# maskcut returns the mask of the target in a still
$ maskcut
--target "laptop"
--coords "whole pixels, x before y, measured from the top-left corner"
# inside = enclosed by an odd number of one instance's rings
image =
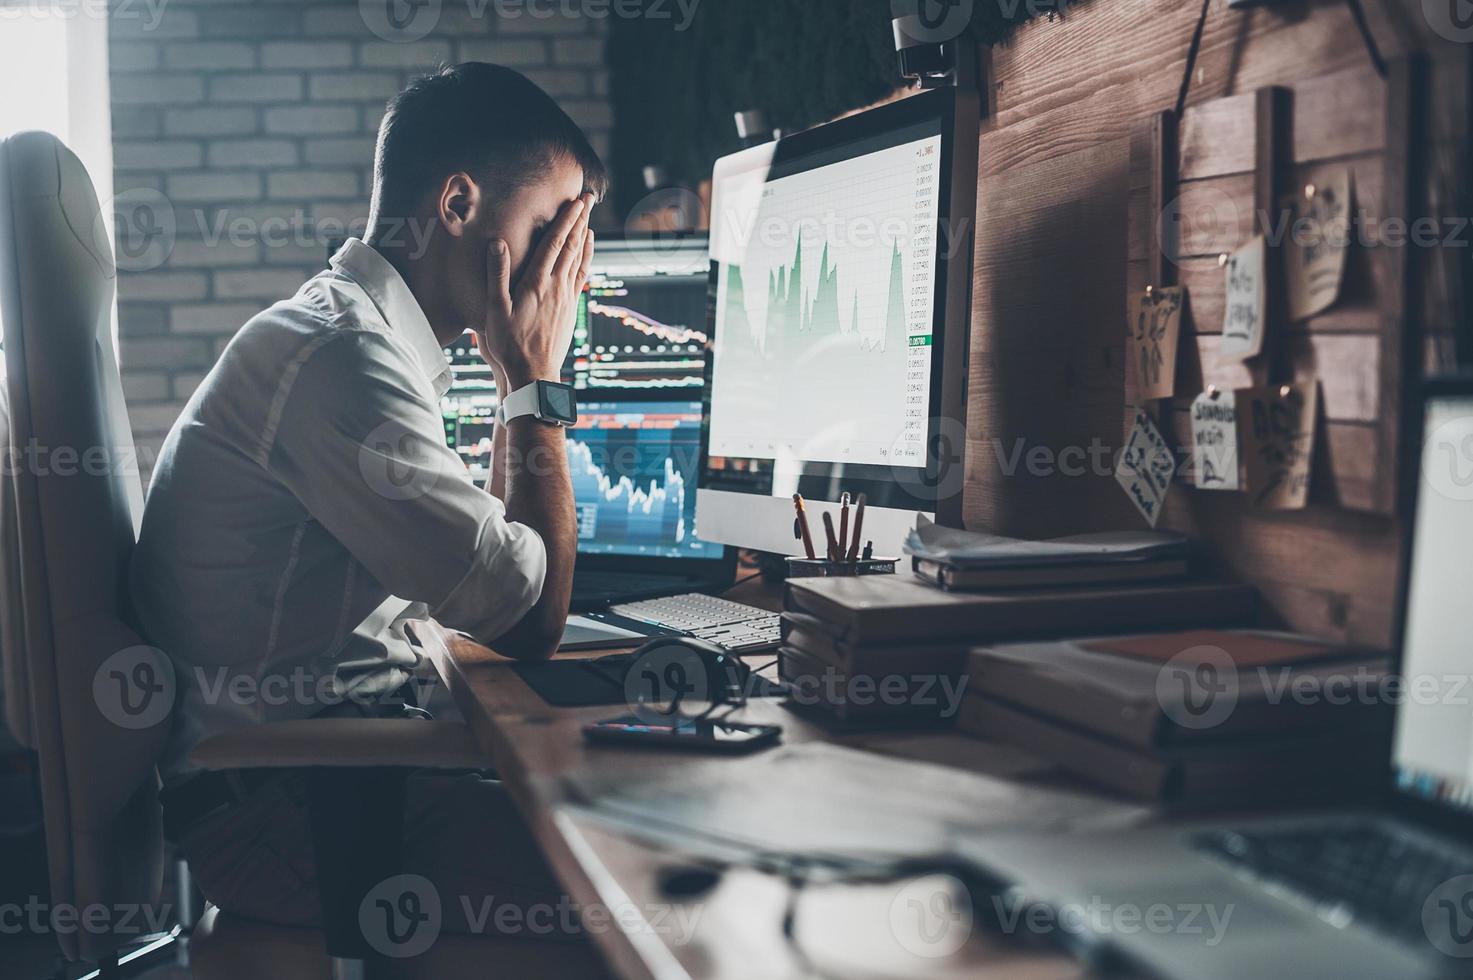
[[[568,432],[568,455],[577,514],[578,540],[573,585],[573,610],[598,610],[613,604],[692,592],[718,592],[730,586],[735,578],[736,550],[700,540],[695,529],[696,483],[699,465],[702,400],[667,396],[665,400],[609,400],[580,402],[578,424]]]
[[[709,269],[708,242],[702,235],[601,239],[577,311],[573,340],[563,375],[579,392],[579,423],[569,434],[569,457],[578,512],[578,551],[573,590],[574,611],[599,610],[613,604],[693,592],[717,592],[731,585],[735,576],[736,550],[700,541],[694,530],[707,333]],[[478,481],[487,477],[498,399],[491,372],[467,334],[445,350],[454,379],[442,405],[448,442]]]
[[[1473,975],[1473,683],[1473,634],[1466,615],[1473,593],[1473,377],[1430,382],[1420,413],[1408,421],[1408,446],[1420,448],[1420,465],[1407,475],[1410,507],[1397,633],[1404,694],[1396,698],[1394,735],[1384,793],[1377,806],[1340,812],[1207,821],[1095,835],[1000,834],[967,842],[966,856],[998,883],[998,918],[1017,931],[1147,975],[1205,980],[1271,976],[1379,980]],[[1366,766],[1384,766],[1386,760],[1367,758]]]

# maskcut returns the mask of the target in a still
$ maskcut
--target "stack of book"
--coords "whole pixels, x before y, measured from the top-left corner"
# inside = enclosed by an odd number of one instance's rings
[[[1289,634],[1257,630],[1199,630],[1190,632],[1001,645],[972,650],[968,656],[968,679],[956,725],[963,733],[1020,747],[1079,778],[1137,799],[1188,809],[1230,805],[1329,801],[1356,797],[1378,784],[1390,716],[1384,698],[1375,696],[1389,666],[1384,654]]]
[[[1076,635],[1137,628],[1144,622],[1161,629],[1252,624],[1256,609],[1256,593],[1248,586],[1214,583],[1145,584],[1129,586],[1018,589],[995,593],[956,593],[939,590],[912,575],[790,580],[787,586],[780,652],[780,676],[789,686],[789,706],[812,710],[844,723],[947,721],[956,715],[967,686],[967,650],[979,643]]]
[[[1056,586],[1112,584],[1184,578],[1190,570],[1190,538],[1170,531],[1131,531],[1081,535],[1036,541],[944,528],[922,517],[906,543],[916,575],[944,589],[955,591],[1033,588]]]

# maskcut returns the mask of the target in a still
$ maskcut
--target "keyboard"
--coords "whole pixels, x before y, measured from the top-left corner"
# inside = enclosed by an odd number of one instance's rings
[[[690,593],[686,594],[610,606],[609,611],[619,616],[683,632],[723,647],[735,653],[751,653],[775,648],[780,643],[779,614],[704,594]]]
[[[1473,871],[1467,862],[1398,835],[1373,822],[1298,828],[1279,831],[1213,831],[1193,839],[1195,847],[1267,884],[1276,885],[1311,903],[1320,917],[1340,927],[1354,920],[1409,942],[1426,944],[1422,911],[1428,895],[1450,878]]]

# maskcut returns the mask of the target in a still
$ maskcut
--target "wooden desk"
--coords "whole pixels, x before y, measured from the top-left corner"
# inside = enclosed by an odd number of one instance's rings
[[[741,780],[762,758],[669,754],[584,744],[580,726],[618,712],[607,706],[576,709],[551,708],[523,683],[505,660],[484,647],[438,631],[442,643],[429,642],[436,665],[478,739],[509,788],[571,899],[583,909],[606,909],[627,926],[589,925],[611,969],[628,980],[829,976],[986,976],[1026,979],[1082,976],[1079,966],[1065,958],[1021,949],[974,930],[961,952],[939,960],[906,917],[892,914],[900,885],[805,889],[797,933],[802,955],[785,943],[782,926],[790,889],[781,878],[748,870],[728,870],[714,890],[684,905],[674,905],[657,884],[662,869],[689,864],[688,858],[620,835],[570,809],[561,776],[617,770],[635,773],[681,767],[692,773],[720,766],[724,779]],[[738,718],[782,724],[786,744],[823,740],[995,774],[1047,780],[1050,771],[1016,752],[946,733],[835,735],[770,701],[753,702]],[[739,601],[776,609],[778,594],[754,582],[730,593]],[[763,664],[772,654],[758,654],[750,661]]]

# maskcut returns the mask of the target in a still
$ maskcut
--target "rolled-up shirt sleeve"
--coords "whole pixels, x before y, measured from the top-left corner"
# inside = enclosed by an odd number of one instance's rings
[[[290,489],[308,511],[394,596],[425,603],[439,622],[483,641],[494,640],[516,624],[540,599],[547,563],[545,545],[532,527],[507,521],[503,503],[474,484],[458,457],[445,443],[442,417],[389,339],[371,331],[338,331],[301,356],[294,378],[283,379],[282,394],[263,434],[263,463]]]

